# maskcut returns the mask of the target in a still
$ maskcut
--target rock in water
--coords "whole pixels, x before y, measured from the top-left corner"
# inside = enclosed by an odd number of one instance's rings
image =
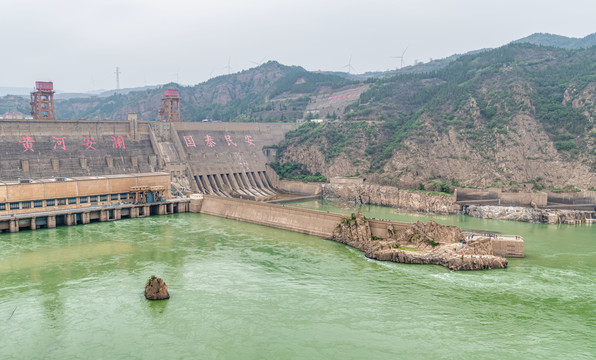
[[[158,300],[169,299],[170,295],[169,295],[167,286],[164,280],[158,277],[152,276],[147,282],[145,289],[145,295],[146,299],[151,300]]]

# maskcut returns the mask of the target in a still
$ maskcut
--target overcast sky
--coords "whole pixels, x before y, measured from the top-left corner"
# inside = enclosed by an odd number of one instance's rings
[[[115,69],[120,67],[120,88],[176,82],[185,85],[194,85],[215,76],[228,73],[228,63],[233,73],[250,68],[263,61],[274,60],[287,65],[298,65],[310,70],[346,71],[351,56],[352,73],[395,69],[401,61],[391,57],[400,56],[407,47],[404,57],[405,65],[488,47],[497,47],[537,32],[544,32],[580,38],[596,31],[596,0],[407,0],[83,0],[0,0],[0,86],[33,87],[35,80],[51,80],[59,91],[84,91],[116,88]]]

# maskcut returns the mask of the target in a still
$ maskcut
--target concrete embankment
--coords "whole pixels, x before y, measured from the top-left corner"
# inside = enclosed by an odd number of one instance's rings
[[[191,203],[191,211],[211,215],[258,224],[317,236],[330,239],[335,229],[345,216],[339,214],[307,209],[302,209],[288,206],[229,198],[210,196],[204,196],[200,205]],[[377,220],[371,220],[371,226],[376,236],[386,236],[387,225],[393,225],[396,229],[408,227],[408,223]]]
[[[485,246],[459,244],[462,238],[461,229],[454,227],[446,227],[450,231],[435,231],[443,225],[427,225],[370,219],[366,219],[365,226],[352,229],[349,224],[354,223],[343,215],[315,210],[295,208],[288,206],[229,198],[205,196],[200,200],[192,200],[190,210],[196,212],[283,229],[322,237],[343,243],[365,252],[366,256],[376,259],[407,263],[430,264],[442,265],[454,270],[474,270],[506,267],[507,262],[502,256],[523,257],[523,240],[509,241],[501,239],[500,245],[494,248],[491,239],[484,240]],[[406,251],[393,247],[399,245],[399,239],[411,233],[413,225],[417,232],[426,234],[415,237],[424,243],[408,245],[417,247],[422,252]],[[439,246],[435,248],[438,244],[451,246],[449,247]],[[359,213],[360,219],[364,218]]]
[[[455,197],[448,195],[441,195],[404,190],[393,187],[373,184],[323,184],[323,196],[325,199],[338,200],[363,204],[367,204],[397,208],[412,211],[433,213],[440,214],[453,214],[459,212],[459,205],[455,204]]]
[[[466,214],[473,217],[491,219],[511,220],[535,223],[556,224],[590,224],[596,222],[596,211],[590,211],[571,210],[551,209],[544,209],[528,207],[512,206],[470,205],[466,207]]]

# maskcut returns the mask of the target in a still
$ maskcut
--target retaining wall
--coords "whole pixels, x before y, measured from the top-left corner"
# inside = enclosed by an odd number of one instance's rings
[[[548,192],[548,202],[553,203],[570,205],[585,204],[596,204],[596,191],[584,191],[577,193],[556,193]]]
[[[302,209],[288,206],[212,196],[204,196],[199,212],[206,214],[268,226],[317,236],[330,239],[334,230],[346,215],[308,209]],[[372,234],[381,237],[387,237],[387,226],[392,223],[395,229],[409,226],[405,223],[370,219],[371,229]],[[192,209],[197,210],[196,204]]]
[[[536,193],[510,193],[502,192],[500,196],[500,205],[514,205],[531,206],[533,203],[537,206],[546,206],[547,204],[548,195],[544,192]]]
[[[320,195],[322,192],[322,183],[317,183],[297,181],[282,180],[278,182],[277,188],[283,192],[291,194],[302,195]]]

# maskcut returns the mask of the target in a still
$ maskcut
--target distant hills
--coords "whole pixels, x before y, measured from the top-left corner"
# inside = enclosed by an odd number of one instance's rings
[[[547,34],[535,34],[496,49],[485,49],[392,71],[358,75],[330,72],[310,72],[298,66],[286,66],[274,61],[234,74],[220,76],[194,86],[169,84],[100,97],[58,99],[56,106],[57,117],[68,119],[126,119],[127,112],[139,113],[142,120],[156,120],[164,87],[179,89],[181,98],[183,121],[288,122],[321,119],[329,122],[307,122],[278,146],[279,162],[299,164],[304,171],[329,177],[340,175],[363,175],[373,182],[420,189],[436,184],[447,186],[501,187],[513,191],[535,191],[552,188],[596,188],[596,45],[596,34],[577,39]],[[13,109],[28,114],[28,99],[16,96],[0,97],[0,114]]]
[[[536,33],[526,37],[512,42],[515,43],[528,43],[536,45],[557,47],[567,49],[575,49],[588,48],[596,45],[596,33],[588,35],[583,38],[572,38],[559,35],[544,33]]]

